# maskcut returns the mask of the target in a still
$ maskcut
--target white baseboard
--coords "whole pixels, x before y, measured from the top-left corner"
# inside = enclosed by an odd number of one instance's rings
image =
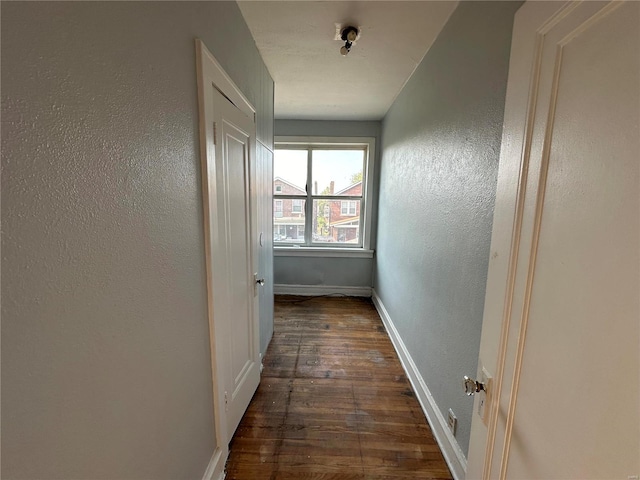
[[[416,366],[403,341],[399,335],[392,320],[374,288],[372,294],[373,302],[384,324],[405,371],[412,385],[434,435],[455,480],[463,480],[466,474],[467,460],[457,441],[449,429],[447,423]]]
[[[364,297],[371,297],[372,287],[341,286],[309,285],[296,285],[276,284],[274,287],[274,294],[279,295],[321,296],[322,295],[340,295]]]
[[[224,480],[225,476],[225,472],[224,469],[226,461],[226,457],[228,453],[223,455],[223,448],[217,447],[212,456],[205,472],[203,476],[203,480]]]

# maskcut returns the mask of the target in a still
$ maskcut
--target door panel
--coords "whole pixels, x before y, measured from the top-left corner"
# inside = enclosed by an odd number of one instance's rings
[[[251,361],[251,351],[252,321],[250,309],[250,304],[247,300],[249,289],[250,268],[248,255],[249,249],[247,236],[248,232],[246,222],[247,218],[245,194],[245,166],[248,162],[247,154],[248,140],[230,124],[223,122],[223,140],[226,152],[223,158],[227,178],[226,193],[229,199],[227,224],[228,234],[228,243],[230,254],[227,258],[228,266],[228,280],[230,285],[231,315],[231,324],[232,328],[230,334],[232,375],[234,379],[233,393],[237,389],[244,373]]]
[[[222,372],[224,377],[220,383],[224,386],[227,439],[231,439],[259,383],[259,349],[256,300],[253,281],[253,265],[255,254],[252,250],[252,221],[250,157],[255,146],[251,135],[255,135],[253,121],[238,109],[213,87],[213,109],[214,119],[219,137],[216,141],[216,181],[218,208],[217,215],[219,250],[211,255],[217,256],[223,270],[214,273],[214,291],[218,288],[217,304],[214,308],[215,335],[220,364],[218,371]],[[221,315],[215,315],[216,307]]]
[[[510,259],[490,264],[480,363],[493,374],[491,416],[487,430],[476,414],[473,421],[468,478],[626,478],[640,473],[640,403],[638,350],[640,307],[640,140],[640,60],[640,6],[637,2],[621,3],[585,2],[559,6],[533,2],[525,4],[516,16],[508,92],[491,256]],[[498,304],[504,314],[496,315]],[[511,138],[509,132],[523,132]]]
[[[507,475],[514,478],[623,478],[638,471],[638,428],[640,424],[637,382],[629,383],[629,378],[638,378],[639,258],[639,177],[638,110],[640,106],[638,68],[638,37],[633,44],[630,36],[638,24],[637,8],[628,4],[600,12],[569,39],[555,56],[562,55],[555,63],[559,73],[555,89],[555,111],[549,115],[550,125],[545,136],[545,146],[549,151],[547,175],[527,327]],[[529,437],[543,439],[552,431],[553,442],[517,442],[512,439]]]

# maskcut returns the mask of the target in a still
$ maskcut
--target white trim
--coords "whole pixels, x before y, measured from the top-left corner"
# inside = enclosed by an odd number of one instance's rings
[[[371,297],[372,287],[344,286],[307,285],[296,285],[276,284],[274,287],[274,294],[279,295],[319,296],[334,295],[342,295],[360,297]]]
[[[323,146],[327,144],[338,146],[367,146],[371,140],[376,140],[372,137],[351,137],[329,136],[275,136],[274,141],[279,144],[298,145],[305,146],[309,145],[314,146]]]
[[[273,253],[274,257],[313,257],[336,258],[373,258],[374,254],[374,250],[363,249],[359,248],[338,248],[320,247],[316,248],[312,247],[284,247],[274,246]]]
[[[212,103],[210,99],[211,72],[217,64],[212,63],[206,49],[202,42],[196,39],[196,55],[200,140],[200,148],[202,175],[204,237],[208,314],[212,375],[214,426],[216,445],[225,447],[230,439],[226,438],[226,417],[222,410],[224,403],[224,385],[219,385],[218,364],[215,352],[216,345],[213,310],[213,291],[212,287],[213,275],[212,261],[209,250],[215,239],[211,236],[210,216],[217,211],[217,197],[215,180],[211,181],[212,191],[208,188],[208,181],[209,175],[215,175],[215,169],[209,173],[208,158],[215,158],[215,148],[212,128],[213,124]]]
[[[196,56],[198,67],[210,82],[239,109],[252,119],[255,124],[255,115],[256,111],[249,101],[226,73],[223,68],[207,48],[203,41],[196,38]]]
[[[449,429],[446,421],[428,388],[388,313],[376,291],[372,288],[372,300],[383,322],[404,369],[411,383],[430,426],[450,470],[455,480],[461,480],[465,478],[467,465],[467,460],[457,441]]]
[[[224,468],[226,461],[226,454],[224,459],[222,449],[218,447],[214,452],[207,467],[203,476],[203,480],[224,480],[225,474]]]

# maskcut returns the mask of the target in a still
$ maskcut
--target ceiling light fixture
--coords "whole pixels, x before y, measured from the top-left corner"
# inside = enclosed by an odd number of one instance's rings
[[[346,56],[349,53],[353,43],[357,39],[359,31],[356,27],[350,26],[346,26],[341,32],[341,38],[346,44],[340,48],[340,52],[342,56]]]

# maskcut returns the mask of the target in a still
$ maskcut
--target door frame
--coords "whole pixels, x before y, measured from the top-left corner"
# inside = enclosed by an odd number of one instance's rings
[[[213,395],[214,430],[216,446],[203,479],[222,479],[224,475],[224,466],[229,453],[228,444],[231,439],[227,437],[226,418],[224,412],[225,390],[218,380],[224,378],[221,372],[222,365],[216,359],[216,345],[218,340],[215,335],[213,290],[214,274],[210,249],[211,213],[217,211],[217,193],[215,189],[216,182],[208,182],[209,178],[216,178],[215,169],[209,170],[209,164],[215,165],[215,149],[212,87],[216,89],[256,124],[256,110],[207,48],[203,41],[195,38],[200,147],[203,201],[207,299]],[[250,149],[250,158],[249,162],[250,174],[249,183],[250,195],[248,208],[250,217],[248,228],[249,242],[251,246],[249,254],[251,268],[255,269],[256,256],[254,251],[255,241],[255,203],[253,199],[254,179],[252,162],[256,154]],[[257,308],[252,304],[251,309],[256,331],[259,326],[257,320]],[[255,138],[255,128],[251,134]],[[252,301],[255,303],[255,295]]]

